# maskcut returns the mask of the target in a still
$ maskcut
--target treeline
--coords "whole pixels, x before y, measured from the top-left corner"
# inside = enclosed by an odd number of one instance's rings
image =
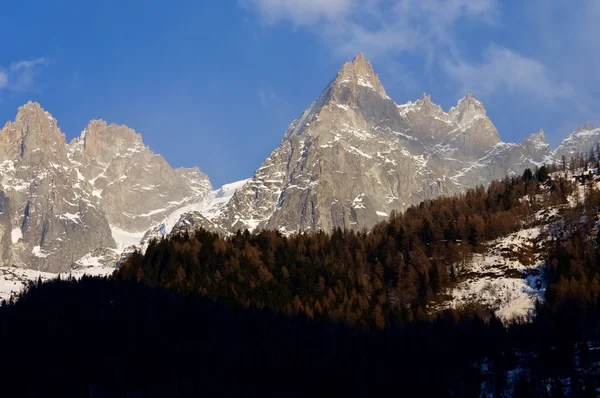
[[[454,282],[462,264],[486,242],[521,229],[524,222],[533,222],[535,212],[544,207],[566,203],[567,197],[573,190],[573,183],[563,179],[551,180],[544,166],[534,172],[527,170],[523,175],[493,182],[488,188],[478,187],[456,197],[435,199],[410,208],[402,214],[395,214],[368,233],[336,230],[331,233],[300,234],[289,238],[273,231],[264,231],[254,234],[242,231],[227,239],[203,230],[151,243],[145,254],[135,253],[122,265],[116,275],[119,280],[133,280],[151,287],[165,288],[175,292],[194,293],[213,300],[259,309],[267,308],[278,313],[338,321],[368,329],[427,319],[427,305]]]

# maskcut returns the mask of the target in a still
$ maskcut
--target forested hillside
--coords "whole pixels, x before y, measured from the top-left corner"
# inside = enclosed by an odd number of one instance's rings
[[[231,238],[223,238],[216,234],[201,230],[192,235],[187,233],[151,244],[144,255],[138,252],[122,265],[115,278],[126,280],[135,280],[151,287],[159,287],[179,292],[197,293],[204,297],[252,308],[267,308],[279,313],[340,321],[365,328],[382,328],[389,325],[427,319],[427,304],[453,284],[459,261],[481,249],[486,242],[523,228],[535,212],[544,207],[565,204],[573,189],[573,184],[565,179],[550,180],[545,166],[534,174],[529,170],[522,176],[494,182],[487,189],[480,187],[460,196],[424,202],[400,214],[395,214],[368,233],[337,230],[332,233],[301,234],[288,238],[277,232],[264,231],[254,234],[240,232]]]

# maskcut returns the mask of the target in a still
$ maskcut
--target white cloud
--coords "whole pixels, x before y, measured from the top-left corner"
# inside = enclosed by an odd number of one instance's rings
[[[284,20],[288,20],[297,25],[307,25],[315,23],[324,19],[329,20],[334,20],[347,14],[351,9],[356,0],[246,0],[243,4],[257,9],[265,22],[270,23],[275,23]]]
[[[35,81],[41,67],[47,65],[52,61],[47,58],[42,57],[32,60],[22,60],[11,64],[7,70],[0,68],[0,90],[6,90],[16,92],[27,92],[35,89]]]
[[[322,34],[323,39],[332,45],[337,52],[345,56],[354,55],[360,51],[365,51],[370,58],[391,53],[398,54],[407,51],[427,51],[431,54],[435,50],[452,50],[455,24],[463,19],[470,19],[478,23],[491,24],[495,23],[498,9],[498,0],[245,0],[243,4],[258,11],[263,20],[269,23],[288,21],[296,25],[315,29]]]
[[[0,89],[2,89],[7,85],[8,81],[8,77],[7,72],[0,68]]]
[[[556,83],[550,76],[548,69],[541,63],[535,60],[514,52],[509,49],[494,45],[487,49],[483,62],[476,64],[460,60],[456,62],[445,60],[443,66],[446,73],[461,84],[463,92],[472,91],[481,96],[487,96],[501,90],[520,95],[529,95],[541,100],[548,101],[560,98],[570,98],[574,93],[574,88],[568,83]]]
[[[19,71],[28,70],[33,68],[39,65],[45,65],[49,63],[49,60],[45,57],[41,57],[34,60],[23,60],[12,64],[11,66],[11,70],[14,71]]]
[[[261,105],[265,110],[269,109],[277,98],[276,94],[274,92],[260,88],[259,88],[257,92],[257,95],[259,99]]]

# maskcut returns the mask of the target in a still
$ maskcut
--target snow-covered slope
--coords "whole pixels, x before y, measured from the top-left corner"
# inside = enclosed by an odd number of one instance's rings
[[[584,167],[573,172],[567,171],[554,173],[551,178],[565,178],[575,184],[575,192],[567,198],[567,204],[543,208],[526,220],[522,220],[523,229],[485,244],[485,252],[472,255],[453,265],[458,279],[456,285],[446,293],[444,298],[431,303],[430,308],[432,312],[451,307],[456,308],[471,305],[485,306],[495,311],[498,316],[506,320],[525,319],[533,314],[537,300],[542,301],[546,286],[544,273],[546,266],[544,256],[546,245],[554,239],[564,239],[569,232],[564,227],[564,217],[574,207],[581,203],[588,191],[587,184],[578,177],[584,172]],[[600,180],[595,180],[595,189],[600,190]],[[542,195],[549,194],[549,188],[544,187],[545,191]],[[586,223],[586,216],[582,216],[581,222]],[[596,228],[600,228],[600,222],[596,221]]]
[[[587,124],[583,126],[580,126],[559,145],[553,153],[554,161],[558,163],[561,162],[563,156],[568,159],[577,154],[588,154],[591,150],[595,150],[597,145],[600,143],[600,128],[596,128],[591,124]]]
[[[193,227],[202,227],[220,232],[227,233],[224,229],[220,230],[218,225],[213,222],[216,218],[220,216],[224,207],[229,201],[238,189],[242,188],[246,184],[248,179],[226,184],[217,190],[211,192],[200,201],[183,206],[172,212],[162,220],[144,232],[140,233],[124,231],[112,226],[113,236],[121,248],[121,252],[129,252],[136,248],[145,250],[149,242],[153,239],[160,239],[174,232],[180,232],[187,229],[184,225],[179,225],[182,219],[190,218],[188,215],[197,214],[196,218],[201,217],[202,221]]]
[[[495,310],[498,316],[509,320],[516,317],[528,317],[532,314],[536,300],[542,300],[545,289],[543,274],[544,262],[536,248],[541,244],[542,227],[534,227],[525,229],[492,242],[488,242],[488,249],[482,254],[474,254],[463,264],[457,264],[458,274],[458,284],[449,294],[453,297],[441,307],[459,307],[471,304],[483,305]]]

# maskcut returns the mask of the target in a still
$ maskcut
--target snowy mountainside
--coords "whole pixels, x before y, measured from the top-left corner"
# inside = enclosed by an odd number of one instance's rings
[[[217,190],[212,191],[199,202],[182,207],[173,212],[160,222],[145,232],[139,241],[132,245],[139,247],[144,251],[151,239],[161,239],[171,234],[202,227],[219,232],[226,235],[228,231],[219,227],[220,226],[213,221],[220,216],[224,207],[234,195],[236,191],[242,188],[249,180],[247,179],[232,183],[226,184]]]
[[[553,152],[553,161],[560,164],[562,156],[568,159],[575,155],[580,154],[587,155],[591,150],[595,150],[600,140],[600,128],[596,128],[591,124],[587,124],[578,127],[575,131],[562,141],[562,142]]]
[[[556,239],[564,240],[569,232],[564,229],[564,218],[571,210],[582,202],[589,189],[581,175],[593,173],[595,189],[600,189],[600,175],[598,170],[594,169],[581,168],[574,171],[557,172],[552,174],[551,178],[564,178],[576,185],[574,192],[567,197],[567,204],[545,207],[538,211],[526,220],[522,220],[522,229],[485,244],[485,250],[481,253],[470,254],[463,260],[453,265],[457,276],[455,285],[444,294],[442,298],[430,303],[430,309],[433,313],[446,308],[458,308],[471,305],[483,306],[492,310],[502,319],[509,321],[515,319],[527,319],[534,314],[536,300],[543,301],[546,286],[545,277],[546,260],[544,256],[547,244]],[[582,217],[580,223],[586,222],[586,217]],[[597,220],[596,230],[600,227]],[[543,195],[549,194],[547,189]]]
[[[441,308],[451,307],[456,308],[472,304],[482,305],[493,309],[500,318],[510,320],[516,317],[527,317],[533,314],[535,302],[542,299],[545,288],[543,276],[544,261],[540,255],[540,251],[533,248],[540,243],[543,228],[537,227],[522,230],[495,241],[489,242],[487,250],[482,254],[473,254],[464,264],[456,265],[458,271],[457,286],[449,293],[450,299],[443,304]]]

